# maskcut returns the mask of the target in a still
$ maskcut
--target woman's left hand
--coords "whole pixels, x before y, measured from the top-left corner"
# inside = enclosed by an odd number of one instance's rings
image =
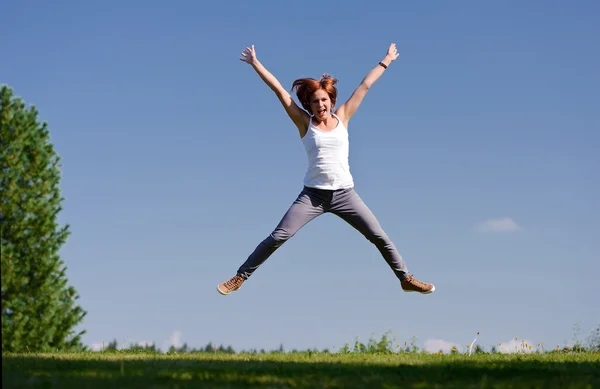
[[[398,58],[399,54],[396,48],[396,47],[395,43],[391,43],[388,49],[386,56],[390,61],[393,61]]]

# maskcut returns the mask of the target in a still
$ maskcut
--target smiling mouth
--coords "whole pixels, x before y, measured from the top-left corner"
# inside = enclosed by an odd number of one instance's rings
[[[324,115],[326,113],[326,109],[323,109],[317,112],[321,115]]]

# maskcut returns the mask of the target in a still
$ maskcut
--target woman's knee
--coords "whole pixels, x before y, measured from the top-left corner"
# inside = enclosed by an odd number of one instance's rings
[[[279,228],[275,230],[265,239],[265,243],[269,246],[274,247],[279,247],[289,239],[291,238],[293,234],[292,234],[288,231],[285,229]]]
[[[377,230],[379,231],[370,231],[366,234],[366,238],[375,245],[379,247],[379,246],[383,246],[387,245],[392,242],[391,241],[387,234],[382,230]]]

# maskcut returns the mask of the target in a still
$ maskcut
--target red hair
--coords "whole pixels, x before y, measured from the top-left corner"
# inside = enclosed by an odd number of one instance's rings
[[[312,78],[301,78],[294,81],[292,87],[292,91],[297,88],[296,94],[304,109],[311,113],[310,102],[310,98],[317,90],[322,89],[328,94],[332,104],[332,107],[335,106],[337,95],[337,90],[335,86],[338,80],[328,74],[324,74],[319,81]]]

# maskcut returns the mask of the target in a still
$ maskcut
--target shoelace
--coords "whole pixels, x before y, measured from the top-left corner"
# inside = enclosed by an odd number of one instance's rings
[[[237,276],[234,277],[226,282],[225,281],[225,286],[230,289],[232,289],[240,285],[242,281],[241,277]]]
[[[427,284],[414,278],[414,276],[413,275],[409,275],[406,280],[410,283],[416,286],[421,287],[423,288],[427,286]]]

